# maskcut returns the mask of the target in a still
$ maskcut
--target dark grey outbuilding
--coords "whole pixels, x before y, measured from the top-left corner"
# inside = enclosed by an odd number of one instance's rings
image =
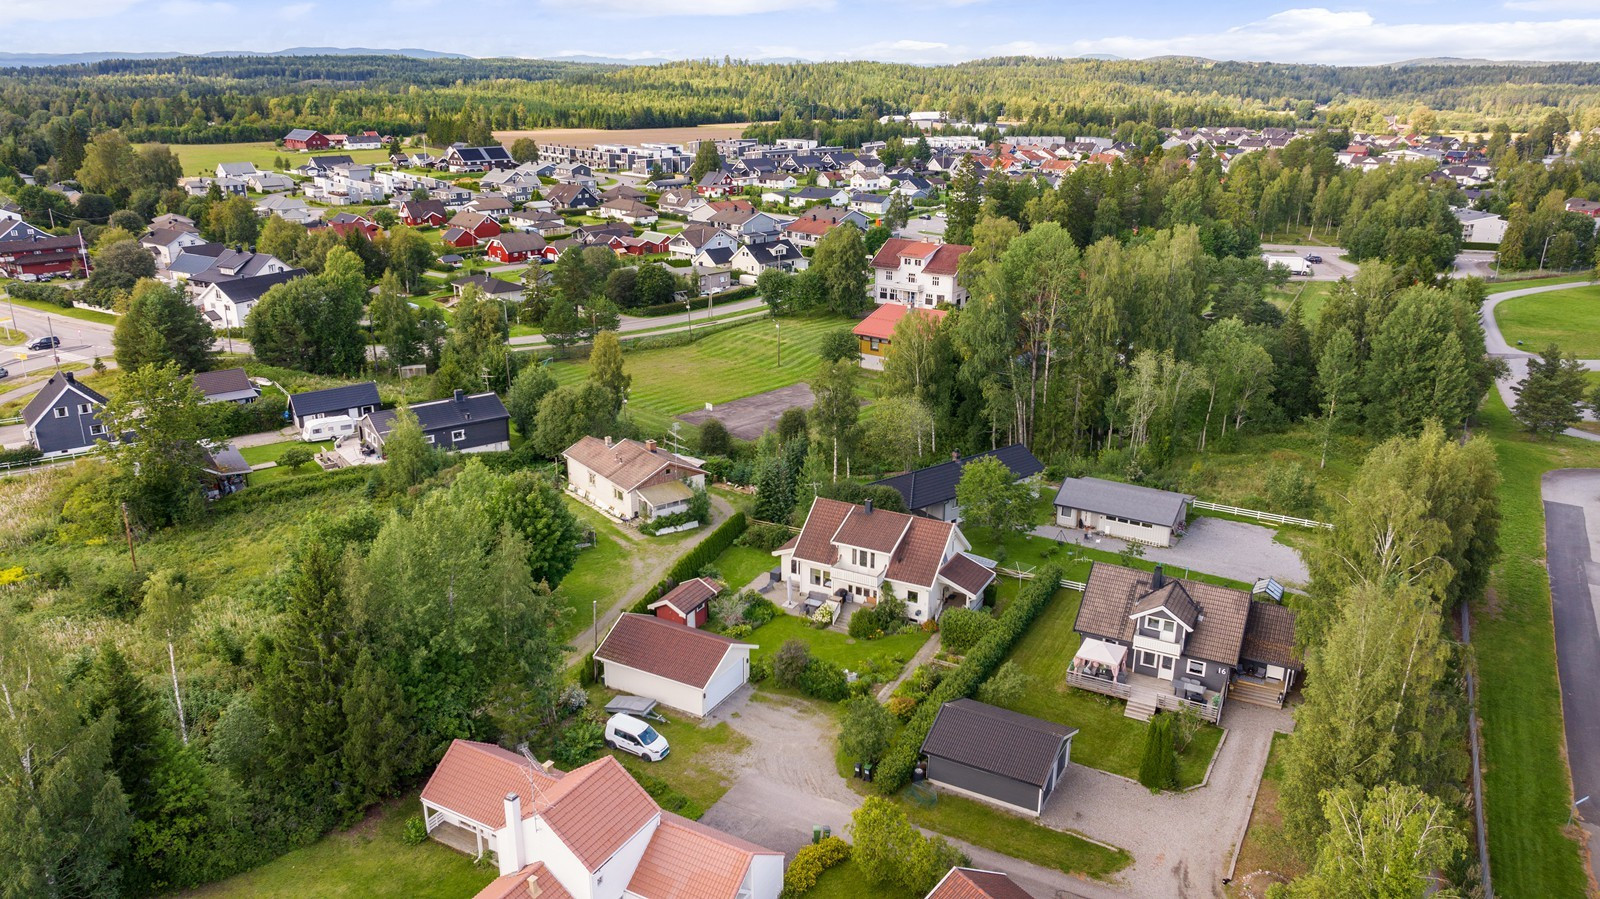
[[[873,486],[889,486],[901,494],[911,512],[944,521],[959,521],[960,513],[956,500],[956,491],[962,472],[968,463],[992,456],[1007,466],[1016,481],[1022,481],[1040,474],[1045,467],[1024,444],[1014,444],[997,449],[962,457],[874,482]]]
[[[493,392],[469,395],[457,389],[450,398],[413,405],[409,408],[417,418],[425,440],[438,448],[461,452],[505,451],[509,449],[509,414],[499,397]],[[359,423],[363,442],[380,451],[393,426],[397,410],[382,410],[366,414]]]
[[[1071,743],[1078,729],[989,705],[969,698],[943,704],[921,748],[928,760],[927,779],[948,789],[1029,814],[1040,815],[1069,764]]]

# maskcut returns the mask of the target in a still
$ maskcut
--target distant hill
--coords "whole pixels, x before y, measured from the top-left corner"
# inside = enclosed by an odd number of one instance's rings
[[[1483,58],[1431,57],[1411,59],[1388,64],[1394,67],[1462,66],[1546,66],[1562,64],[1554,61],[1516,60],[1494,60]]]
[[[195,54],[175,52],[91,52],[76,53],[26,53],[0,52],[0,67],[42,67],[93,63],[114,59],[171,59]],[[413,48],[387,49],[312,47],[298,47],[277,51],[213,51],[199,55],[210,57],[252,57],[325,55],[330,56],[356,56],[360,55],[401,56],[419,59],[470,59],[469,55]]]

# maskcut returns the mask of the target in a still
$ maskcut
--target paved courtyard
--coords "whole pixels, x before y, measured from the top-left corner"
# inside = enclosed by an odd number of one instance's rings
[[[1260,525],[1203,516],[1194,520],[1176,546],[1166,549],[1145,547],[1144,559],[1163,563],[1170,568],[1189,569],[1245,582],[1252,582],[1262,577],[1272,577],[1287,586],[1302,585],[1309,579],[1309,573],[1298,550],[1275,541],[1275,530]],[[1120,552],[1127,545],[1120,539],[1052,525],[1034,527],[1032,534],[1113,552]]]
[[[783,412],[793,407],[809,410],[816,400],[808,384],[800,383],[713,406],[711,410],[701,409],[679,415],[679,419],[696,426],[711,418],[716,418],[725,426],[733,437],[744,440],[757,440],[767,429],[775,427]]]

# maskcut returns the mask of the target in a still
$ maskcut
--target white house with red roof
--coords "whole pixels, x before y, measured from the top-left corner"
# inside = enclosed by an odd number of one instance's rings
[[[784,855],[662,810],[616,759],[608,755],[567,773],[497,746],[458,739],[453,742],[420,795],[428,834],[463,851],[494,854],[501,876],[478,894],[478,899],[679,899],[776,899],[782,889]]]
[[[958,260],[973,248],[963,245],[936,243],[891,237],[880,249],[870,262],[874,271],[873,296],[877,303],[899,303],[912,306],[931,307],[944,303],[962,307],[968,298],[968,291],[957,283]]]
[[[616,441],[585,436],[562,453],[568,467],[568,488],[573,494],[618,519],[653,518],[686,510],[695,490],[704,490],[705,471],[692,461],[659,447],[654,439],[641,442],[629,439]]]
[[[799,535],[775,551],[791,599],[802,598],[807,607],[852,602],[875,606],[887,585],[906,605],[906,616],[916,622],[936,620],[946,607],[959,605],[974,609],[981,605],[984,591],[995,578],[995,562],[970,553],[971,545],[955,523],[874,508],[871,502],[861,505],[820,497],[815,499]]]
[[[602,680],[607,687],[626,693],[649,698],[661,704],[698,717],[705,717],[748,681],[751,652],[758,647],[653,615],[626,613],[619,617],[593,656],[603,667]]]

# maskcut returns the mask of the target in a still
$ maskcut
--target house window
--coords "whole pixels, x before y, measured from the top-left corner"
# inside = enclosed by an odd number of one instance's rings
[[[918,594],[917,591],[907,591],[906,597],[906,601],[913,604],[917,602],[918,598]]]
[[[89,432],[91,436],[98,436],[106,434],[106,427],[103,425],[91,425]]]
[[[56,407],[52,410],[54,418],[64,418],[68,416],[70,410],[64,406],[62,407]]]
[[[428,435],[424,438],[426,442],[431,445],[436,443],[435,435]]]
[[[588,472],[588,483],[592,486],[596,484],[596,476],[594,472]]]
[[[915,273],[907,273],[907,283],[917,283],[917,278]]]
[[[77,413],[80,415],[85,415],[90,414],[91,410],[90,404],[86,403],[79,403],[77,409]]]
[[[465,429],[456,429],[451,432],[451,436],[450,438],[452,442],[461,441],[465,440],[466,434]]]
[[[932,278],[932,283],[935,287],[940,285],[940,278],[936,276]]]
[[[1186,673],[1193,676],[1204,676],[1206,673],[1206,664],[1203,660],[1189,659],[1186,662]]]
[[[791,574],[799,574],[800,570],[800,564],[798,560],[791,560],[790,569]]]
[[[880,351],[880,339],[876,338],[870,338],[870,348],[872,352],[876,352]]]
[[[1156,668],[1158,664],[1158,655],[1151,651],[1150,650],[1138,650],[1138,663],[1140,667],[1151,668]]]
[[[619,488],[614,488],[614,498],[619,501],[623,500],[624,496],[623,492]]]

